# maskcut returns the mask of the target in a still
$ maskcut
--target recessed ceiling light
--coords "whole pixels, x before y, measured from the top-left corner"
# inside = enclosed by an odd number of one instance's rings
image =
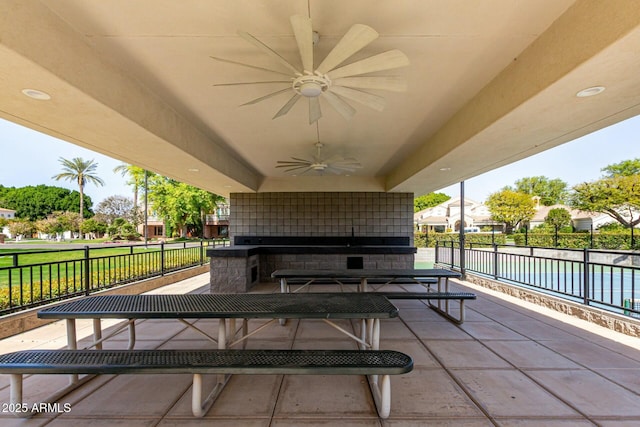
[[[21,91],[23,94],[33,99],[40,100],[50,100],[51,96],[48,94],[42,91],[34,89],[26,88]]]
[[[443,171],[449,171],[452,169],[449,167],[443,167],[438,170],[445,172]]]
[[[601,86],[596,86],[592,87],[586,88],[580,91],[575,95],[578,97],[588,97],[597,95],[601,93],[605,90],[605,87]]]
[[[199,169],[195,168],[189,168],[188,171],[191,172],[199,172]]]

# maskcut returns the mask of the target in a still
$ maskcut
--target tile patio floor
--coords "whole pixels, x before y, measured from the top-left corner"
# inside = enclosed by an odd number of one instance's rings
[[[585,322],[461,282],[455,282],[455,289],[476,292],[478,299],[467,303],[467,321],[459,327],[447,321],[418,301],[394,300],[400,311],[400,318],[382,321],[381,348],[401,350],[414,358],[415,367],[412,373],[392,377],[392,405],[389,420],[379,420],[366,379],[358,376],[236,376],[232,378],[218,400],[204,418],[194,420],[190,410],[190,375],[126,375],[97,377],[60,400],[71,405],[70,413],[42,414],[27,421],[0,413],[0,426],[275,426],[493,426],[640,426],[640,341]],[[356,348],[348,339],[318,320],[289,321],[286,326],[274,325],[249,340],[249,348]],[[215,345],[202,339],[176,320],[145,320],[137,328],[138,348],[201,348]],[[57,322],[41,328],[0,341],[0,353],[31,348],[61,348],[66,344],[65,323]],[[24,391],[27,402],[38,402],[68,380],[65,376],[31,376],[25,380]],[[207,274],[160,289],[157,293],[208,292]],[[0,403],[8,402],[8,376],[0,376]],[[198,325],[216,332],[217,321],[199,320]],[[126,338],[122,334],[105,347],[124,347]],[[79,336],[90,334],[90,323],[78,322]],[[275,284],[259,285],[257,292],[276,292]],[[250,321],[253,328],[260,322]]]

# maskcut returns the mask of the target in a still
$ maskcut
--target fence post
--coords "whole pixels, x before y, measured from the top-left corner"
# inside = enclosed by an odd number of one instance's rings
[[[84,276],[85,295],[90,295],[90,250],[88,245],[84,247]]]
[[[583,302],[585,305],[589,305],[589,249],[584,247],[583,254],[583,280],[584,284],[583,293]]]
[[[439,259],[438,253],[439,247],[439,243],[436,239],[435,246],[435,256],[434,261],[437,266],[438,263],[438,257]]]
[[[451,259],[450,266],[453,267],[454,265],[454,257],[455,253],[454,248],[454,243],[452,239],[451,241],[451,248],[450,261]]]
[[[493,246],[494,250],[493,257],[493,273],[494,279],[498,280],[498,246],[499,245],[495,244]]]
[[[164,245],[165,247],[165,243],[164,241],[160,243],[161,247],[161,255],[160,253],[161,259],[161,276],[164,276],[165,272],[165,252]]]
[[[18,253],[14,253],[12,256],[13,262],[13,267],[18,267],[18,258],[19,254]]]
[[[204,243],[202,239],[200,241],[200,265],[204,265]]]

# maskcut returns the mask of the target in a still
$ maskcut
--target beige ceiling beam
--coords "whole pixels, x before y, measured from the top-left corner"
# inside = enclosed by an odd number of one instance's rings
[[[62,21],[38,0],[7,0],[0,2],[0,81],[3,91],[12,95],[0,100],[0,115],[7,119],[85,147],[171,177],[184,176],[186,170],[194,171],[189,183],[220,194],[236,191],[255,191],[263,178],[219,141],[217,136],[205,132],[178,114],[162,99],[146,88],[144,82],[137,81],[86,42],[83,37]],[[51,101],[34,101],[23,96],[18,88],[35,88],[46,92],[52,97]]]
[[[413,191],[421,194],[421,189],[435,190],[475,175],[460,170],[446,178],[438,175],[440,167],[451,165],[452,153],[459,152],[463,157],[465,144],[478,140],[486,140],[483,134],[492,135],[494,144],[501,138],[516,138],[508,134],[495,132],[492,128],[507,128],[501,121],[542,94],[584,64],[617,43],[640,25],[640,9],[636,0],[616,0],[610,1],[588,0],[578,0],[507,67],[462,108],[437,132],[427,140],[411,155],[386,177],[386,191]],[[556,145],[597,129],[590,120],[595,120],[595,115],[591,118],[587,117],[581,122],[572,123],[573,131],[559,125],[555,136],[549,131],[543,136],[547,141],[555,139]],[[511,145],[502,140],[503,157],[509,161],[495,162],[494,167],[515,161],[535,153],[536,135],[517,134],[517,138],[529,141],[531,150],[527,151],[527,147]],[[547,104],[546,108],[564,108],[557,102]],[[599,118],[616,112],[598,111]],[[601,126],[609,125],[611,121],[602,121]],[[576,132],[583,127],[585,132]],[[478,174],[485,171],[473,171]],[[610,72],[615,73],[613,67]]]

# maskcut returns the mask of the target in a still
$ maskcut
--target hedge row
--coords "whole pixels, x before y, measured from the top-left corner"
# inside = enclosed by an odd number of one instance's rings
[[[558,233],[557,238],[557,245],[555,234],[547,234],[529,233],[527,237],[523,234],[513,234],[514,243],[519,246],[557,247],[575,249],[591,248],[596,249],[623,250],[640,249],[640,236],[634,236],[634,248],[631,244],[631,237],[630,233],[599,232],[592,235],[588,233]]]
[[[414,233],[414,245],[417,247],[435,247],[436,242],[443,242],[458,241],[459,237],[458,233]],[[504,234],[480,233],[467,233],[465,236],[465,240],[467,244],[491,244],[493,243],[501,245],[506,244],[506,237]]]
[[[640,233],[634,237],[634,246],[632,247],[630,233],[599,232],[592,235],[587,233],[558,233],[556,246],[556,234],[530,233],[526,235],[520,232],[509,236],[517,246],[556,247],[574,249],[590,248],[595,249],[621,250],[640,249]],[[448,242],[453,241],[457,242],[459,238],[457,233],[414,233],[414,243],[416,247],[435,247],[436,242]],[[478,233],[469,233],[465,235],[465,244],[492,244],[505,245],[508,237],[504,234]]]

